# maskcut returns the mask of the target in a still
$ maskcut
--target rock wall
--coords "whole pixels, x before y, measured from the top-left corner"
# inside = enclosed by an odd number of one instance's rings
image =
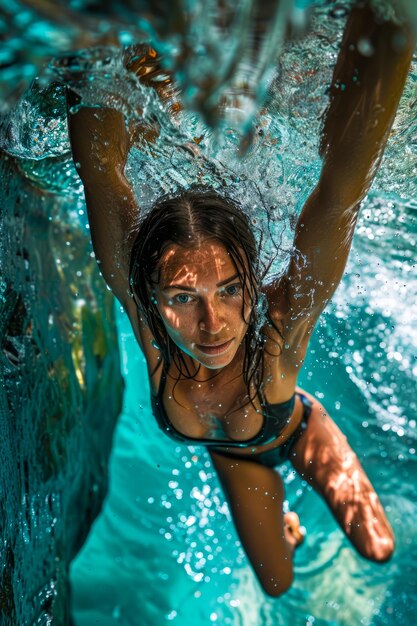
[[[73,197],[39,191],[23,175],[19,163],[6,155],[2,155],[0,166],[0,432],[0,530],[2,541],[0,556],[0,623],[4,626],[31,624],[55,624],[62,626],[70,623],[68,576],[69,564],[83,544],[93,521],[99,513],[107,490],[108,472],[107,468],[115,423],[121,408],[123,392],[112,297],[99,274],[92,252],[88,231],[74,220]]]

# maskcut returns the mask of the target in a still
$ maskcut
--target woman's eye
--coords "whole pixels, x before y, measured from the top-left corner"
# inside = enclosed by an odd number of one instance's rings
[[[182,304],[188,304],[192,299],[192,297],[187,294],[179,294],[175,296],[174,300],[179,303]]]
[[[234,296],[239,294],[241,290],[241,285],[239,284],[234,284],[225,288],[225,290],[226,294],[230,296]]]

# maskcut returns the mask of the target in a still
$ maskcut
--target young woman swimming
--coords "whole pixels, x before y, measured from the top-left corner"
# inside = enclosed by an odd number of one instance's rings
[[[265,592],[278,597],[292,585],[292,553],[303,538],[298,517],[293,511],[283,515],[284,482],[273,467],[288,459],[297,471],[324,499],[350,541],[363,557],[382,563],[391,557],[394,549],[394,535],[375,491],[342,432],[315,398],[295,385],[317,320],[339,284],[347,261],[361,202],[369,189],[388,138],[410,63],[415,42],[407,27],[379,20],[368,5],[361,2],[351,10],[334,72],[321,140],[322,170],[318,184],[302,209],[295,231],[294,252],[286,272],[281,278],[264,285],[256,242],[247,217],[237,203],[209,189],[194,188],[157,202],[130,237],[132,226],[138,222],[139,208],[123,172],[131,140],[122,114],[116,110],[79,107],[68,118],[73,157],[84,186],[93,246],[104,278],[128,314],[138,342],[146,358],[152,394],[152,410],[165,433],[182,442],[207,446],[230,506],[243,547]],[[128,67],[149,82],[156,70],[145,56]],[[69,107],[80,100],[69,90]]]

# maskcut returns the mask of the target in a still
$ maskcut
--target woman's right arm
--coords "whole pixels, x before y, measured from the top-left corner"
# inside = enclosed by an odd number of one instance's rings
[[[118,110],[80,106],[80,97],[68,88],[67,96],[68,108],[68,125],[74,163],[83,183],[93,248],[103,276],[107,283],[121,303],[125,307],[131,302],[128,283],[130,250],[132,242],[128,239],[132,226],[138,221],[139,211],[132,189],[125,176],[124,170],[129,149],[129,136],[125,123],[124,115]]]
[[[69,133],[74,163],[83,183],[93,248],[103,277],[128,314],[135,335],[146,356],[150,373],[155,371],[161,357],[159,351],[152,347],[153,338],[149,329],[141,319],[129,289],[129,267],[131,250],[139,220],[139,209],[131,187],[125,176],[124,170],[132,140],[142,142],[153,142],[159,133],[158,127],[139,123],[133,128],[127,129],[123,113],[114,109],[86,107],[81,104],[79,96],[69,88],[67,93]],[[172,114],[180,109],[175,99],[171,78],[161,67],[160,58],[154,49],[145,44],[139,44],[127,50],[124,61],[126,68],[135,74],[144,86],[155,89],[160,99],[166,102]],[[152,379],[155,385],[160,381]]]
[[[101,272],[107,283],[126,310],[132,320],[137,318],[136,308],[130,295],[129,282],[129,266],[131,249],[139,219],[139,209],[131,187],[123,173],[132,141],[154,142],[160,129],[156,126],[139,122],[127,130],[124,115],[116,109],[86,107],[81,104],[79,96],[69,88],[67,92],[69,134],[74,162],[83,184],[93,247]],[[171,77],[161,66],[161,58],[153,48],[146,44],[138,44],[126,50],[124,60],[125,68],[136,75],[141,84],[156,91],[160,100],[165,102],[173,116],[180,108],[176,99]]]
[[[135,303],[130,293],[129,282],[129,266],[131,249],[135,235],[134,227],[139,218],[139,209],[131,187],[124,174],[124,170],[130,145],[130,139],[123,114],[114,109],[79,107],[79,96],[69,89],[67,93],[69,131],[74,163],[83,183],[93,248],[102,274],[106,282],[125,310],[130,320],[136,338],[147,358],[149,370],[154,371],[159,360],[159,352],[152,348],[152,336],[149,329],[142,320]]]

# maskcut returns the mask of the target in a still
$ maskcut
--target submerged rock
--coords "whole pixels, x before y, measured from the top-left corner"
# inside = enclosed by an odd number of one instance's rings
[[[68,570],[71,561],[84,543],[92,523],[98,514],[107,491],[108,463],[114,427],[121,408],[123,391],[112,296],[106,289],[95,262],[88,233],[74,218],[74,197],[44,193],[23,178],[15,160],[3,154],[0,164],[1,197],[0,210],[0,341],[0,434],[0,530],[2,537],[0,560],[0,623],[4,626],[35,623],[64,625],[70,623]]]

